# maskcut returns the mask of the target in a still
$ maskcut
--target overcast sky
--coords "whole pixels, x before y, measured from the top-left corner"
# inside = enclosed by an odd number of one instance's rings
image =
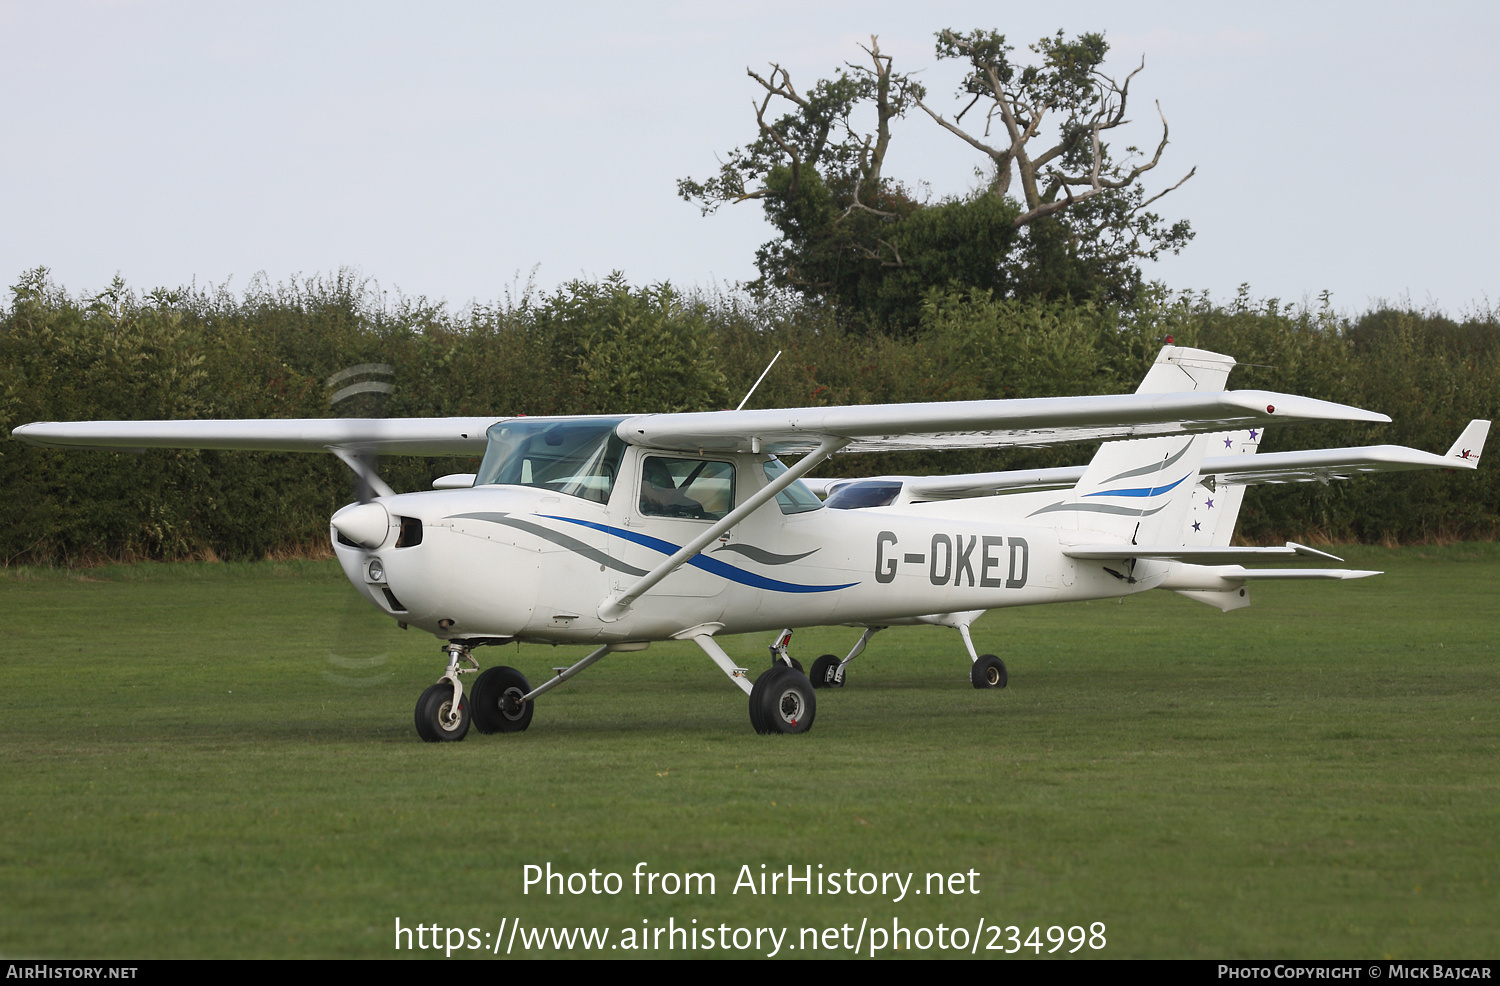
[[[857,44],[874,32],[900,71],[918,71],[946,107],[957,70],[932,58],[932,34],[942,27],[999,29],[1020,49],[1044,34],[1103,30],[1112,46],[1109,66],[1122,75],[1146,58],[1132,89],[1135,126],[1125,141],[1151,147],[1160,135],[1151,102],[1159,99],[1172,140],[1148,187],[1158,190],[1197,166],[1195,178],[1158,204],[1167,219],[1189,218],[1198,236],[1182,255],[1147,267],[1148,276],[1225,299],[1244,281],[1256,296],[1299,301],[1330,289],[1337,307],[1356,312],[1383,298],[1463,312],[1497,295],[1492,242],[1500,225],[1500,194],[1493,175],[1500,145],[1492,103],[1500,89],[1500,6],[1475,3],[1075,3],[1016,5],[965,2],[523,3],[0,2],[0,274],[8,284],[38,265],[73,292],[99,290],[118,272],[136,289],[315,274],[353,267],[390,290],[463,304],[491,300],[535,269],[540,288],[621,270],[631,282],[709,287],[753,278],[753,250],[771,234],[753,202],[705,218],[675,195],[677,178],[709,176],[719,154],[754,137],[753,85],[744,69],[779,60],[800,87],[863,55]],[[922,117],[897,126],[886,170],[906,182],[929,181],[934,197],[972,188],[978,155]]]

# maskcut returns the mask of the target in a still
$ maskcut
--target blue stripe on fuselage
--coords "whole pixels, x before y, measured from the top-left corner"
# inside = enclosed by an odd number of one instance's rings
[[[753,587],[783,592],[808,593],[835,591],[854,586],[860,583],[825,586],[813,586],[785,582],[754,574],[713,558],[698,555],[688,560],[686,564],[737,583]],[[537,515],[582,526],[612,535],[641,545],[669,556],[679,550],[683,546],[643,534],[583,520],[555,515]]]

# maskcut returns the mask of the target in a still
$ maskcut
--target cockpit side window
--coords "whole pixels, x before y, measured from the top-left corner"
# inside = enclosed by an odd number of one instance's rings
[[[496,423],[487,432],[488,445],[474,485],[498,484],[535,487],[607,504],[616,479],[626,444],[615,433],[622,418],[563,419],[519,418]]]
[[[792,483],[775,497],[783,514],[788,515],[821,509],[824,505],[813,492],[799,480]],[[768,483],[787,471],[787,467],[777,458],[773,457],[764,463],[764,470]]]
[[[640,514],[651,516],[717,520],[725,516],[734,506],[735,480],[733,463],[723,461],[646,456],[642,461],[642,478],[639,502]]]

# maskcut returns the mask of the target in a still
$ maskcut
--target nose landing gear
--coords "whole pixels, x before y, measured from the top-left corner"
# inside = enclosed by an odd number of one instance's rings
[[[464,697],[459,675],[477,672],[479,667],[468,646],[459,642],[450,642],[442,648],[450,656],[447,670],[437,683],[426,689],[418,699],[415,710],[415,724],[419,737],[426,742],[449,742],[463,740],[470,726],[470,711]],[[461,662],[466,662],[473,667],[460,667]]]

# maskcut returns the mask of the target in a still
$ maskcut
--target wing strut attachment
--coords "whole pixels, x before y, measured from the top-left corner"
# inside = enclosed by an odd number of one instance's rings
[[[385,497],[397,495],[395,490],[388,485],[358,453],[339,446],[328,446],[328,451],[332,453],[354,472],[359,479],[363,481],[376,496]]]
[[[708,528],[641,578],[624,593],[606,598],[599,607],[598,616],[605,622],[618,621],[634,601],[699,553],[708,545],[837,451],[850,443],[851,439],[831,436],[822,441],[817,448]]]

